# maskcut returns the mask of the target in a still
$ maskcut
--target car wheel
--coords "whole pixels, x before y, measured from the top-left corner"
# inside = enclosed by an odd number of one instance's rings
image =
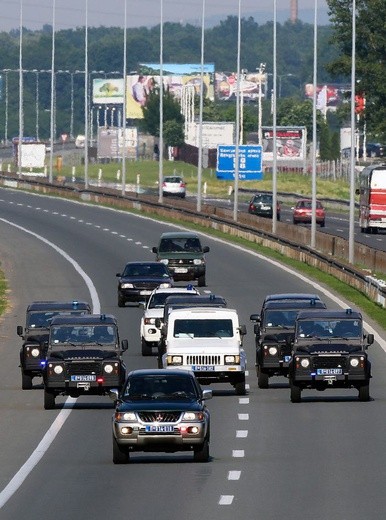
[[[55,394],[53,391],[47,390],[45,387],[44,392],[44,409],[46,410],[50,410],[55,408]]]
[[[151,356],[152,354],[152,347],[150,346],[149,345],[147,341],[142,338],[141,341],[141,350],[142,356]]]
[[[298,221],[294,219],[293,220],[293,224],[296,225],[298,224]]]
[[[124,307],[125,305],[125,300],[122,295],[118,292],[118,306],[120,307]]]
[[[186,195],[184,192],[182,195],[181,193],[181,198],[184,199]]]
[[[22,371],[22,389],[24,390],[28,390],[32,389],[33,385],[32,384],[32,379],[33,379],[31,375],[27,374]]]
[[[320,224],[321,229],[323,227],[325,227],[325,221],[323,220]]]
[[[258,368],[258,375],[257,373],[258,381],[258,387],[261,389],[265,389],[269,387],[269,378],[268,374],[260,370],[262,369]]]
[[[293,403],[297,403],[301,402],[301,388],[291,383],[290,388],[290,394],[291,402]]]
[[[210,439],[206,438],[203,443],[203,444],[199,446],[194,448],[194,461],[197,462],[208,462],[210,457],[209,450],[209,440]]]
[[[206,286],[206,282],[205,275],[202,275],[198,277],[198,287],[204,287]]]
[[[246,395],[246,388],[245,377],[243,380],[238,382],[234,385],[235,389],[236,395]]]
[[[367,385],[361,386],[359,389],[359,399],[361,402],[365,402],[370,400],[369,385],[368,383]]]
[[[130,456],[128,452],[122,451],[117,441],[113,435],[113,463],[116,464],[125,464],[129,462],[130,460]]]

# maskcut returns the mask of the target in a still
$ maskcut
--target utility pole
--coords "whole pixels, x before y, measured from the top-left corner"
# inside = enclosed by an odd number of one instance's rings
[[[258,82],[259,86],[258,99],[258,139],[259,145],[262,145],[262,77],[265,71],[266,64],[264,63],[260,63],[260,65],[258,69]]]

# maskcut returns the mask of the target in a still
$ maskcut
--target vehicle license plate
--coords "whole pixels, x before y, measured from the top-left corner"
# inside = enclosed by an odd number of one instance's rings
[[[214,371],[215,369],[216,368],[212,365],[193,365],[192,367],[193,371]]]
[[[71,377],[71,381],[82,382],[96,381],[96,375],[72,375]]]
[[[317,369],[317,375],[341,375],[342,373],[342,369],[340,368],[333,368],[331,369]]]
[[[175,273],[187,273],[188,271],[188,269],[183,267],[177,267],[174,269]]]
[[[149,290],[141,290],[140,293],[140,295],[150,295],[151,293],[151,291]]]
[[[174,426],[160,425],[149,425],[145,427],[145,431],[148,432],[163,432],[167,433],[174,432]]]

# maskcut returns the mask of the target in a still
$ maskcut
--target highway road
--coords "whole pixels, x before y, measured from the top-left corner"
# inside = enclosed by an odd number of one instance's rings
[[[27,303],[41,299],[88,299],[95,309],[118,316],[121,338],[129,339],[129,349],[124,356],[129,369],[156,366],[156,357],[141,357],[139,331],[141,310],[134,306],[118,309],[115,274],[130,260],[153,260],[152,246],[156,244],[161,232],[173,229],[171,225],[108,209],[0,188],[0,261],[9,281],[11,309],[0,321],[1,387],[0,400],[0,520],[30,519],[109,519],[206,520],[242,518],[248,520],[296,520],[310,518],[314,520],[381,520],[386,509],[386,438],[384,433],[386,393],[386,345],[378,333],[370,351],[373,367],[370,402],[359,402],[355,390],[304,391],[303,403],[291,404],[286,379],[274,378],[268,390],[258,389],[254,365],[254,337],[250,314],[258,312],[265,295],[272,292],[318,292],[330,308],[348,305],[322,287],[256,254],[207,236],[201,240],[212,249],[207,256],[207,291],[223,295],[238,312],[249,330],[244,342],[248,360],[248,396],[236,396],[231,386],[213,385],[214,397],[207,403],[212,415],[211,462],[204,464],[192,463],[192,454],[134,454],[130,465],[116,466],[112,463],[111,421],[113,404],[107,397],[57,398],[58,408],[51,411],[44,411],[41,381],[37,379],[33,391],[22,391],[18,361],[20,339],[16,334],[16,326],[23,323]],[[376,332],[368,319],[368,330]]]

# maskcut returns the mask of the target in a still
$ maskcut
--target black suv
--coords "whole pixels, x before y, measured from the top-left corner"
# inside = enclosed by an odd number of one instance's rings
[[[268,193],[258,193],[253,196],[249,203],[248,208],[248,212],[258,216],[272,218],[273,216],[273,195]],[[280,204],[277,200],[276,214],[278,222],[280,221],[281,213],[281,209]]]
[[[257,322],[254,326],[256,349],[256,371],[258,379],[258,387],[264,389],[269,387],[269,378],[273,376],[288,376],[289,363],[291,358],[292,345],[294,337],[295,326],[295,322],[298,312],[302,310],[319,309],[325,309],[326,305],[319,298],[310,300],[304,299],[294,300],[282,298],[283,299],[268,299],[264,304],[260,314],[252,314],[249,320]]]
[[[206,268],[205,253],[209,252],[209,246],[202,246],[199,236],[193,232],[182,232],[168,232],[161,235],[158,247],[153,247],[152,250],[156,255],[156,260],[165,264],[169,269],[175,281],[184,281],[197,280],[199,288],[206,285]]]
[[[47,356],[43,372],[44,390],[44,409],[51,409],[55,408],[55,398],[59,395],[68,395],[72,397],[78,397],[82,395],[106,395],[113,389],[119,389],[123,386],[126,375],[126,368],[121,355],[128,347],[127,340],[119,340],[117,320],[113,315],[93,314],[77,317],[73,316],[58,316],[52,320],[50,328]]]
[[[50,324],[53,318],[59,314],[67,313],[73,315],[91,314],[91,309],[90,304],[86,302],[80,301],[60,302],[62,301],[35,301],[27,306],[25,326],[17,325],[17,334],[22,338],[23,342],[20,351],[20,364],[22,380],[22,390],[32,389],[32,381],[34,377],[38,377],[42,375],[42,364],[45,360],[48,343],[49,329]]]
[[[301,393],[303,389],[314,389],[322,391],[328,388],[354,388],[358,390],[360,402],[370,400],[369,387],[371,375],[371,364],[368,358],[366,350],[374,341],[373,334],[364,335],[362,317],[360,313],[351,309],[339,310],[324,310],[299,312],[296,321],[293,351],[289,369],[290,395],[291,401],[296,403],[301,401]]]

